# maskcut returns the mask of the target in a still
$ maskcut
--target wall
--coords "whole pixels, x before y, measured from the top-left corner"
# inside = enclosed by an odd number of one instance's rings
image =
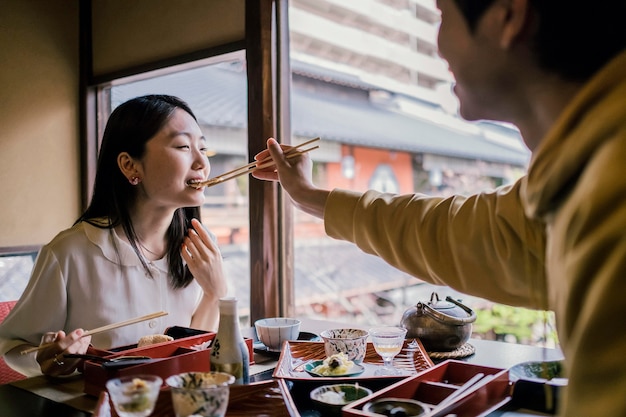
[[[0,14],[0,88],[1,105],[0,118],[0,247],[43,244],[50,240],[58,231],[71,225],[78,216],[80,208],[79,187],[78,92],[78,0],[4,0]]]
[[[0,247],[44,244],[62,229],[69,227],[80,214],[80,184],[79,97],[79,0],[4,0],[0,14],[0,99]],[[174,2],[167,0],[99,0],[93,2],[94,21],[93,25],[94,71],[97,75],[244,39],[245,0],[181,0]]]
[[[95,75],[101,75],[131,67],[201,50],[241,40],[245,38],[245,0],[131,0],[92,0],[93,28],[93,67]]]

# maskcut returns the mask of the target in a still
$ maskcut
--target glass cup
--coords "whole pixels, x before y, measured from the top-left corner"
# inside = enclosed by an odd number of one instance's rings
[[[217,372],[187,372],[171,376],[166,379],[166,384],[171,388],[171,392],[173,407],[177,417],[201,416],[204,417],[221,417],[225,416],[228,405],[230,385],[235,381],[235,377],[227,373]]]
[[[136,375],[112,379],[106,382],[106,386],[115,409],[117,413],[120,417],[146,417],[152,414],[163,382],[160,377],[153,375]]]
[[[375,371],[375,375],[382,376],[402,375],[402,372],[393,367],[393,359],[402,349],[407,331],[407,329],[396,327],[379,327],[368,330],[374,347],[376,351],[383,359],[383,366]]]

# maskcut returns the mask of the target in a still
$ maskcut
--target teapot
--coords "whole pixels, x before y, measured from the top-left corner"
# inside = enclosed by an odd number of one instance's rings
[[[419,338],[427,351],[445,352],[454,350],[466,343],[472,333],[472,324],[476,319],[476,313],[468,307],[448,296],[444,301],[440,300],[437,292],[432,292],[429,303],[419,302],[405,311],[401,320],[401,327],[408,329],[406,338]]]

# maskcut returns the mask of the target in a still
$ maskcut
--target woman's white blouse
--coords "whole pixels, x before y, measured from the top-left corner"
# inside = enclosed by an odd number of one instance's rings
[[[48,244],[43,247],[38,256],[29,282],[19,301],[0,327],[0,355],[24,342],[38,346],[43,333],[61,330],[69,332],[79,328],[87,330],[164,310],[168,315],[147,321],[112,330],[92,336],[92,345],[104,349],[138,343],[140,336],[162,333],[170,326],[189,326],[194,312],[203,292],[195,280],[184,289],[172,289],[168,284],[167,258],[150,263],[153,278],[148,275],[136,253],[128,243],[120,239],[112,229],[101,229],[84,222],[60,233]]]

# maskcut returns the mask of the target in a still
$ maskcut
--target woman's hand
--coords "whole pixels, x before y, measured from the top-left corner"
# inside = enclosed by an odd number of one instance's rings
[[[37,354],[36,359],[39,364],[43,374],[51,376],[57,376],[68,375],[74,372],[80,363],[82,359],[72,359],[64,358],[64,354],[85,354],[91,342],[91,336],[82,337],[84,332],[83,329],[77,329],[66,335],[64,331],[52,332],[46,333],[42,336],[41,345],[50,344],[50,346],[39,350]]]
[[[320,189],[315,186],[312,181],[312,161],[307,153],[295,156],[286,159],[285,152],[293,147],[289,146],[279,145],[275,139],[271,138],[267,142],[267,149],[259,153],[255,156],[255,160],[261,162],[270,156],[274,162],[275,166],[255,171],[252,174],[255,178],[272,181],[279,181],[284,189],[289,195],[295,204],[302,210],[317,217],[322,218],[326,200],[330,191]]]
[[[184,240],[182,250],[182,256],[188,266],[190,271],[203,290],[205,297],[218,299],[227,295],[227,285],[223,270],[222,257],[217,245],[211,238],[208,232],[196,218],[191,220],[192,227],[188,232],[187,236]]]

